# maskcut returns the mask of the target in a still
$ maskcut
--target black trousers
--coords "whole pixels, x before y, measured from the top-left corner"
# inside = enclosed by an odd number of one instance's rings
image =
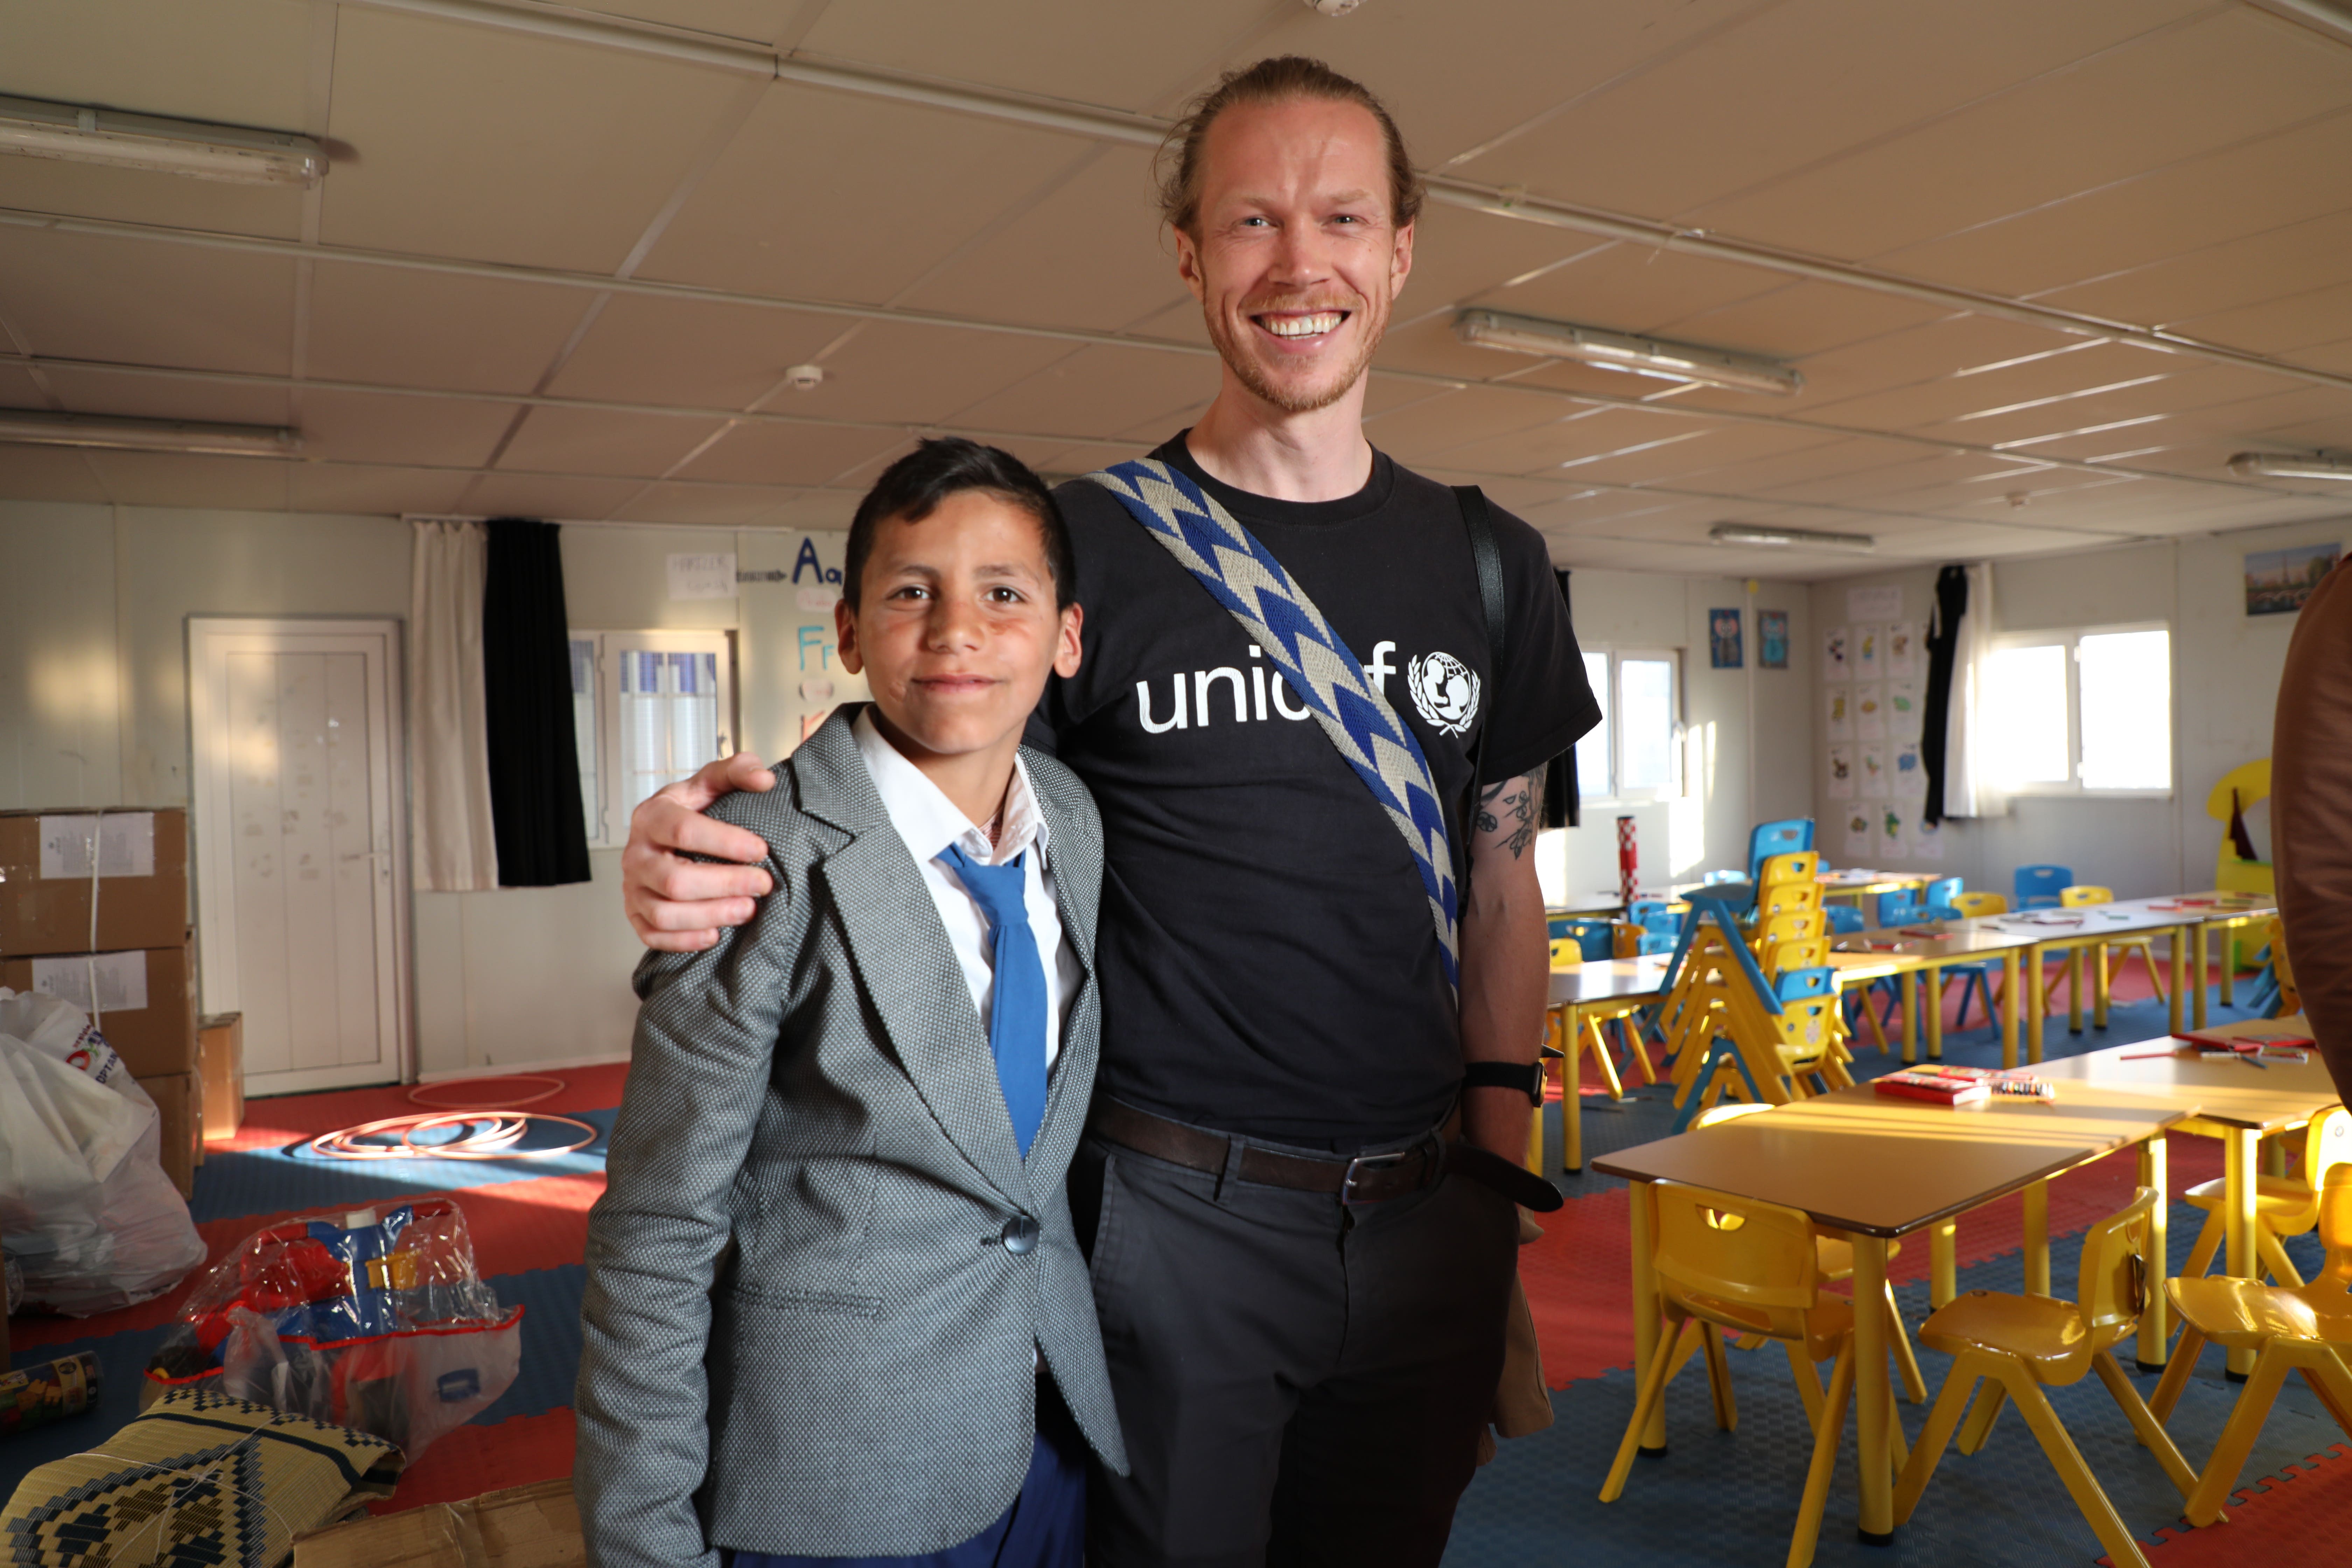
[[[1280,1568],[1325,1563],[1395,1568],[1438,1563],[1496,1390],[1517,1234],[1517,1208],[1503,1195],[1457,1174],[1417,1194],[1351,1209],[1333,1196],[1258,1185],[1180,1167],[1089,1136],[1069,1176],[1080,1237],[1088,1239],[1095,1294],[1132,1473],[1121,1479],[1096,1466],[1089,1489],[1088,1562],[1105,1568]]]

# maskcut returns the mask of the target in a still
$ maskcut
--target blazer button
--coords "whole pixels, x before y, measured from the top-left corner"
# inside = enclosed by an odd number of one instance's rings
[[[1034,1217],[1020,1215],[1005,1223],[999,1238],[1005,1250],[1015,1255],[1024,1255],[1034,1249],[1040,1235],[1040,1226]]]

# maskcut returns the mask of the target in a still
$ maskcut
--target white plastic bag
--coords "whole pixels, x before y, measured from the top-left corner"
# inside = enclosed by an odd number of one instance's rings
[[[80,1317],[113,1310],[163,1293],[204,1259],[205,1250],[181,1196],[160,1166],[160,1118],[155,1107],[83,1015],[54,998],[0,991],[0,1247],[22,1268],[25,1307]],[[12,1026],[30,1029],[30,1040],[9,1032]]]

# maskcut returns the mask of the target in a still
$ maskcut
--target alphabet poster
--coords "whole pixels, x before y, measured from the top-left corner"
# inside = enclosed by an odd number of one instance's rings
[[[1887,716],[1885,710],[1885,693],[1883,685],[1874,683],[1855,686],[1854,692],[1856,735],[1863,740],[1884,740],[1887,734]]]
[[[1828,739],[1834,741],[1853,740],[1854,721],[1852,707],[1852,688],[1841,685],[1830,688],[1826,694]]]
[[[1885,658],[1887,672],[1892,677],[1907,677],[1916,674],[1919,631],[1916,623],[1896,622],[1886,628]]]
[[[1887,682],[1887,697],[1890,733],[1897,740],[1916,740],[1922,733],[1921,709],[1923,699],[1917,679],[1894,679]]]
[[[1843,682],[1850,678],[1850,628],[1844,626],[1832,626],[1824,633],[1822,667],[1825,682]]]
[[[1887,755],[1885,746],[1876,744],[1863,744],[1858,751],[1860,775],[1860,794],[1864,799],[1883,800],[1889,797],[1889,783]]]
[[[1922,822],[1913,824],[1910,850],[1915,858],[1924,860],[1942,861],[1945,858],[1943,837],[1940,825]]]
[[[1851,800],[1855,797],[1856,790],[1854,747],[1843,744],[1833,744],[1829,749],[1829,763],[1828,797],[1833,800]]]
[[[1742,615],[1738,608],[1716,608],[1709,611],[1711,667],[1715,668],[1742,668]]]
[[[1893,748],[1891,763],[1893,796],[1901,800],[1917,800],[1924,797],[1926,783],[1917,741],[1901,742]]]
[[[1853,629],[1853,655],[1854,676],[1859,680],[1877,679],[1884,672],[1883,643],[1884,628],[1874,624],[1864,624]]]
[[[1874,839],[1872,814],[1865,808],[1852,808],[1847,814],[1843,854],[1848,860],[1865,859],[1873,854]]]
[[[1759,668],[1785,669],[1789,668],[1789,616],[1786,610],[1762,610],[1758,613]]]
[[[1883,806],[1877,809],[1881,831],[1875,855],[1891,862],[1909,858],[1910,826],[1899,810],[1892,806]]]

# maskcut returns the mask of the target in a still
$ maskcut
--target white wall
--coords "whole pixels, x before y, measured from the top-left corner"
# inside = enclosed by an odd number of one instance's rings
[[[2295,617],[2244,613],[2242,558],[2249,552],[2332,541],[2352,544],[2352,518],[1996,564],[1994,574],[1994,630],[2014,632],[2162,621],[2173,630],[2175,788],[2165,799],[2020,795],[2005,816],[1947,824],[1943,868],[1974,887],[2007,894],[2016,866],[2040,863],[2064,864],[2081,881],[2111,886],[2121,898],[2151,896],[2210,887],[2222,823],[2207,816],[2207,796],[2233,767],[2269,755],[2277,686]],[[1816,584],[1812,590],[1814,623],[1822,627],[1847,623],[1846,594],[1857,586],[1900,585],[1907,616],[1923,621],[1932,603],[1932,569]],[[1844,803],[1827,798],[1826,712],[1816,697],[1812,721],[1816,806],[1832,860],[1875,865],[1882,858],[1843,855]],[[2267,848],[2267,809],[2249,813],[2258,848]]]

